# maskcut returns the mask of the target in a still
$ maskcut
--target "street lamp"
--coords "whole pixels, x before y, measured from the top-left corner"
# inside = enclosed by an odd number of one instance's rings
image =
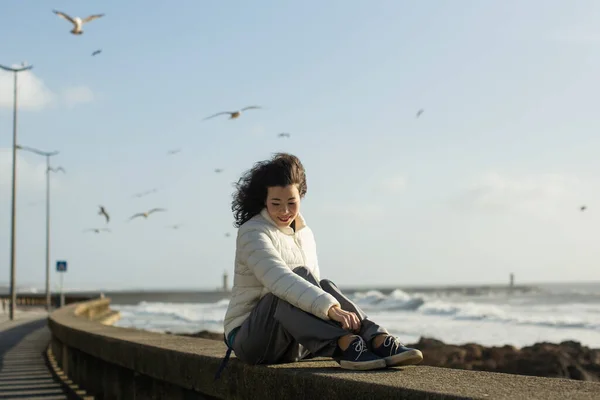
[[[50,280],[50,178],[50,172],[57,172],[59,171],[66,172],[61,166],[55,169],[50,167],[50,157],[59,154],[59,151],[46,152],[26,146],[16,145],[17,149],[34,153],[46,157],[46,279],[45,283],[46,297],[46,310],[50,313],[51,305]]]
[[[11,240],[10,261],[11,265],[10,280],[10,293],[11,299],[10,303],[9,316],[10,320],[14,320],[15,315],[17,295],[16,291],[15,262],[15,256],[16,244],[15,240],[16,208],[16,153],[17,131],[17,108],[18,104],[17,89],[18,73],[21,72],[32,69],[32,65],[26,66],[24,62],[20,68],[13,68],[0,65],[0,69],[10,72],[13,72],[14,76],[13,105],[13,135],[12,158],[12,190],[11,223]]]

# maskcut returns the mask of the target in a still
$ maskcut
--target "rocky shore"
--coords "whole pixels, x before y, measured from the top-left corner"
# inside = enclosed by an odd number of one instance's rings
[[[522,375],[563,378],[587,381],[600,381],[600,349],[591,349],[573,341],[567,341],[557,344],[544,342],[521,348],[507,345],[499,347],[488,347],[473,343],[461,345],[451,345],[435,339],[422,337],[417,343],[406,344],[419,349],[424,353],[423,365],[460,369],[507,373]],[[179,334],[183,336],[196,337],[215,340],[223,340],[223,334],[206,331],[202,331],[192,334]]]
[[[553,377],[589,381],[600,381],[600,349],[591,349],[573,341],[565,341],[558,344],[544,342],[521,348],[507,345],[499,347],[488,347],[472,343],[461,345],[451,345],[432,338],[421,338],[418,343],[411,344],[407,346],[420,349],[424,355],[423,364],[433,366],[472,370],[476,370],[545,377]]]

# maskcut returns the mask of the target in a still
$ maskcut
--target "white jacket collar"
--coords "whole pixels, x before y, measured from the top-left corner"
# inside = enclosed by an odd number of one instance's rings
[[[275,221],[274,222],[268,213],[267,209],[263,208],[260,214],[265,220],[279,229],[279,230],[288,235],[294,235],[295,231],[290,226],[284,227],[279,226]],[[304,219],[300,213],[299,213],[295,219],[296,223],[296,233],[305,227],[306,227],[306,223]]]

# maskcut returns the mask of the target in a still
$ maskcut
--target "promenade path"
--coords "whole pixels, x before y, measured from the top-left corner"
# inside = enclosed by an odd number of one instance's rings
[[[50,333],[47,327],[47,312],[36,310],[30,311],[17,311],[14,321],[10,321],[7,314],[0,314],[0,399],[32,399],[51,400],[68,399],[59,381],[55,380],[47,366],[43,355],[50,341]]]

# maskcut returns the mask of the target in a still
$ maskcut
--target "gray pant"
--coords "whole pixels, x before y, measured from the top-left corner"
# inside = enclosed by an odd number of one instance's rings
[[[334,357],[337,347],[337,340],[341,337],[351,333],[341,327],[339,323],[331,320],[327,321],[308,313],[269,293],[260,300],[251,313],[241,326],[235,337],[233,349],[237,358],[246,363],[253,364],[268,364],[292,362],[307,358],[318,357]],[[361,329],[358,334],[368,343],[376,336],[380,334],[388,334],[387,330],[369,320],[364,312],[344,295],[334,283],[325,279],[319,282],[306,267],[296,267],[294,272],[311,283],[320,287],[337,299],[343,310],[354,312],[361,321]]]

